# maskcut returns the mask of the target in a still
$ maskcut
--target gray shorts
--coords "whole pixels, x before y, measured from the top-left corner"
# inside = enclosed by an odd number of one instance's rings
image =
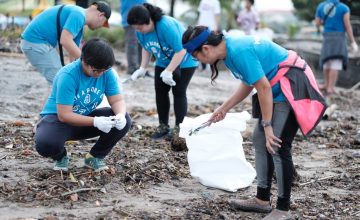
[[[48,44],[32,43],[22,39],[20,46],[22,51],[30,62],[46,79],[49,83],[51,85],[56,74],[62,66],[60,61],[60,57],[55,48]]]

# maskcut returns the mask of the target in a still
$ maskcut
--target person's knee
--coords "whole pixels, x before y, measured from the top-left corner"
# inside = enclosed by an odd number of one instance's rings
[[[187,88],[175,88],[175,86],[172,90],[172,91],[174,98],[183,99],[183,98],[187,98],[186,89]]]
[[[41,156],[46,157],[54,157],[62,152],[63,145],[59,144],[57,140],[52,137],[45,136],[36,134],[35,141],[35,146],[37,151]]]

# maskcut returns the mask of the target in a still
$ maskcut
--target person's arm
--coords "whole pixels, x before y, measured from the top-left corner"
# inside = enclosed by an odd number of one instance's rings
[[[265,121],[271,121],[272,117],[273,103],[272,90],[269,82],[265,76],[264,76],[254,84],[255,89],[256,88],[258,96],[262,114],[262,119]]]
[[[141,64],[140,66],[145,69],[149,63],[151,55],[150,52],[146,51],[143,47],[142,49],[141,60]]]
[[[315,21],[316,26],[320,27],[322,24],[322,22],[320,18],[318,16],[317,18],[316,16]]]
[[[261,109],[262,116],[262,120],[266,122],[271,123],[273,111],[273,102],[272,89],[268,80],[265,76],[259,80],[255,83],[254,87],[256,88],[258,96]],[[274,135],[272,125],[264,127],[266,141],[266,145],[268,152],[274,154],[275,152],[272,146],[280,147],[281,140],[277,137]]]
[[[241,83],[235,92],[218,108],[214,112],[210,118],[209,121],[213,122],[217,122],[223,120],[229,110],[242,101],[249,95],[253,88],[254,87],[249,86],[244,83]]]
[[[70,61],[72,61],[80,57],[81,56],[81,52],[80,48],[76,45],[73,39],[73,35],[68,31],[65,29],[63,29],[62,33],[61,31],[60,43],[69,54],[70,58]]]
[[[58,117],[61,122],[69,124],[75,126],[93,126],[93,123],[94,117],[84,116],[73,112],[73,106],[67,105],[57,104],[57,109]]]
[[[111,96],[107,96],[108,101],[115,115],[120,114],[121,114],[125,115],[126,111],[126,105],[125,100],[122,94],[116,94],[118,95]]]
[[[186,53],[186,50],[184,49],[180,50],[179,52],[175,53],[166,69],[167,71],[172,72],[178,67],[176,66],[179,66],[183,59]]]
[[[352,27],[350,21],[350,13],[346,13],[343,18],[343,20],[347,34],[349,38],[350,42],[350,43],[354,43],[355,41],[355,39],[353,33]]]

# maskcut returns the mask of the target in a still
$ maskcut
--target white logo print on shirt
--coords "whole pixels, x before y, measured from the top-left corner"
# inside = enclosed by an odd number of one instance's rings
[[[105,93],[102,93],[99,89],[95,87],[90,87],[92,88],[87,88],[84,90],[79,91],[79,93],[75,96],[74,101],[73,112],[75,112],[83,115],[92,112],[92,110],[96,108],[99,102],[100,99],[101,101]]]

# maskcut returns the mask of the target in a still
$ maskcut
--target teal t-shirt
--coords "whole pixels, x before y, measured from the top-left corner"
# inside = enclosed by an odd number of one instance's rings
[[[316,10],[316,12],[315,16],[319,18],[323,21],[327,13],[329,15],[328,16],[325,22],[324,27],[324,32],[345,32],[345,25],[343,20],[345,14],[350,13],[350,10],[348,6],[338,0],[328,0],[319,4]],[[337,5],[333,8],[334,3],[335,4]],[[332,9],[331,11],[329,10]]]
[[[117,75],[112,69],[110,69],[97,78],[87,76],[82,70],[81,64],[81,60],[77,58],[77,60],[67,65],[60,70],[55,77],[51,93],[40,115],[57,114],[57,104],[68,105],[73,106],[73,112],[82,115],[88,115],[100,104],[104,96],[113,96],[121,93]]]
[[[288,51],[284,48],[276,44],[271,41],[254,36],[225,36],[226,48],[226,53],[225,64],[232,73],[234,77],[241,80],[247,85],[252,86],[260,79],[265,76],[269,81],[274,77],[278,70],[278,65],[288,58]],[[272,87],[274,101],[282,102],[286,100],[280,89],[279,82]]]
[[[182,36],[185,30],[183,26],[179,22],[173,18],[168,16],[163,16],[156,24],[156,31],[155,29],[151,32],[145,34],[138,32],[136,32],[138,40],[143,48],[155,56],[156,60],[156,65],[165,68],[167,67],[175,53],[179,52],[183,49],[182,40]],[[199,64],[194,60],[192,56],[186,54],[183,59],[180,65],[180,68],[184,68],[195,67]],[[161,43],[162,51],[160,45]],[[163,54],[162,50],[165,52]]]
[[[30,42],[37,43],[49,44],[56,48],[58,38],[57,31],[57,14],[61,5],[59,5],[50,8],[44,11],[34,18],[28,25],[22,34],[22,38]],[[85,9],[78,6],[72,5],[67,5],[63,7],[60,16],[60,24],[61,30],[65,29],[70,32],[73,36],[74,41],[79,47],[83,34],[83,28],[85,24]]]

